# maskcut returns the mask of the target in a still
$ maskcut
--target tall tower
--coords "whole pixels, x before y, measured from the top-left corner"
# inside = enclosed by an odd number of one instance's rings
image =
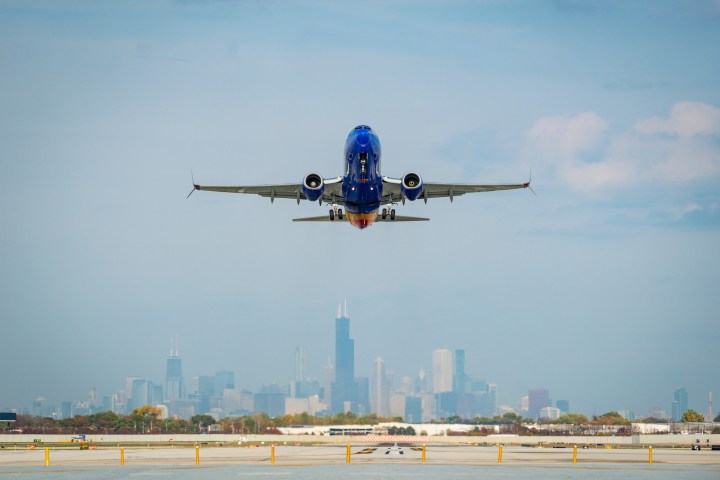
[[[350,338],[350,320],[347,314],[347,302],[345,302],[344,313],[341,314],[340,307],[338,309],[338,316],[335,321],[335,379],[331,388],[332,402],[331,409],[334,414],[347,412],[348,403],[352,411],[356,402],[356,388],[354,378],[354,340]]]
[[[305,380],[305,350],[299,347],[296,347],[295,356],[295,381],[298,382]]]
[[[445,349],[439,349],[432,352],[432,393],[438,393],[451,392],[453,385],[453,364],[452,351]]]
[[[387,377],[383,358],[377,357],[374,362],[371,381],[371,411],[377,414],[377,416],[387,416],[389,412],[389,393]]]
[[[165,400],[167,402],[181,399],[185,397],[185,391],[182,373],[182,365],[177,344],[177,339],[174,346],[171,337],[171,344],[170,355],[167,360],[166,367],[166,377]]]
[[[322,401],[331,407],[332,401],[332,386],[335,380],[335,368],[330,357],[328,361],[324,368]]]
[[[712,392],[709,392],[708,403],[709,401],[708,408],[708,416],[706,420],[708,422],[712,422],[714,419],[712,404]]]
[[[454,367],[453,386],[452,390],[457,393],[466,393],[466,384],[467,378],[465,372],[465,353],[464,349],[456,349],[454,356]]]
[[[674,393],[674,401],[672,402],[671,417],[672,421],[679,421],[682,416],[688,409],[688,396],[686,388],[678,388]]]

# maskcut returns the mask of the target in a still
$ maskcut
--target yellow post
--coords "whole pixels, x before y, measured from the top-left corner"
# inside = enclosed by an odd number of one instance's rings
[[[125,465],[125,462],[124,449],[122,446],[120,449],[120,465],[123,466]]]
[[[426,446],[424,443],[422,447],[421,463],[426,463]]]
[[[653,463],[652,452],[652,446],[649,446],[649,464],[651,464]]]
[[[347,444],[346,453],[346,463],[349,464],[351,463],[351,447],[350,443]]]
[[[573,446],[573,464],[576,464],[577,462],[577,446]]]
[[[199,447],[197,444],[195,447],[195,463],[196,465],[200,463],[200,458]]]
[[[275,464],[275,447],[273,444],[271,447],[271,456],[270,461],[271,459],[271,464]]]
[[[50,464],[50,457],[49,448],[45,448],[45,465],[47,468]]]
[[[498,463],[499,465],[502,461],[502,456],[503,448],[502,444],[499,445],[498,456]]]

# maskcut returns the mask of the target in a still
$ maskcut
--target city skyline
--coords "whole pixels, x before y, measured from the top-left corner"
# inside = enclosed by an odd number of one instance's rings
[[[490,417],[510,412],[532,419],[552,419],[566,413],[597,414],[569,409],[570,400],[552,400],[548,388],[529,388],[525,397],[518,398],[516,404],[497,404],[497,384],[474,378],[465,371],[465,350],[436,349],[431,352],[433,371],[430,384],[422,382],[423,368],[416,377],[403,376],[400,383],[396,385],[394,372],[387,371],[382,357],[375,358],[369,380],[368,404],[363,400],[358,383],[362,377],[355,376],[355,341],[350,337],[351,323],[345,301],[344,312],[339,306],[334,325],[336,360],[341,366],[341,383],[350,381],[351,386],[344,385],[336,391],[322,392],[319,381],[306,375],[304,364],[305,350],[299,346],[295,348],[294,379],[287,382],[270,381],[253,391],[244,386],[235,386],[235,372],[218,370],[212,375],[193,376],[191,391],[187,394],[176,337],[166,361],[165,388],[144,377],[126,376],[124,389],[99,397],[96,387],[90,388],[86,400],[62,400],[59,407],[45,397],[36,397],[27,412],[54,416],[56,411],[63,418],[108,410],[123,414],[147,404],[164,406],[170,414],[187,419],[196,414],[212,414],[218,418],[264,411],[273,417],[288,413],[335,414],[351,411],[359,415],[374,413],[381,417],[393,416],[410,417],[416,422],[457,416],[461,418]],[[688,408],[688,394],[686,388],[678,388],[674,392],[670,408],[649,406],[646,414],[622,408],[613,409],[629,420],[650,416],[677,421]],[[331,402],[320,403],[329,396]],[[333,387],[339,383],[336,376]]]
[[[128,376],[141,377],[166,390],[167,338],[179,336],[186,388],[193,377],[220,370],[236,372],[235,384],[257,391],[268,382],[286,383],[294,378],[295,348],[304,348],[305,373],[324,385],[334,356],[332,315],[345,297],[351,307],[357,384],[366,391],[376,357],[399,379],[424,370],[431,385],[432,351],[465,349],[464,372],[496,384],[497,404],[514,404],[531,389],[544,388],[577,411],[600,414],[614,408],[643,412],[653,405],[668,411],[676,389],[687,388],[689,407],[707,411],[708,392],[720,392],[720,380],[710,359],[720,343],[720,248],[720,88],[720,9],[716,0],[632,2],[556,0],[365,2],[140,1],[2,0],[0,6],[0,164],[4,182],[0,195],[0,300],[3,331],[0,378],[1,406],[27,405],[44,392],[61,400],[83,397],[93,383],[99,392],[116,391]],[[193,183],[249,185],[278,182],[299,183],[310,170],[329,178],[342,174],[344,140],[351,128],[369,124],[382,140],[382,174],[397,177],[414,170],[427,182],[510,183],[531,179],[537,197],[527,190],[405,202],[403,214],[432,218],[429,222],[377,224],[361,232],[334,224],[289,221],[328,212],[314,203],[249,196],[188,194]],[[232,401],[241,406],[247,399],[239,393]]]

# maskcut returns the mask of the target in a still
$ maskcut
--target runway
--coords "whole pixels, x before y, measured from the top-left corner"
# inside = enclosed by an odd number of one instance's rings
[[[573,448],[538,448],[515,446],[505,446],[500,457],[499,447],[467,446],[427,446],[423,465],[421,446],[351,446],[350,465],[391,464],[399,466],[408,465],[435,466],[492,466],[496,467],[563,466],[578,468],[592,465],[598,468],[617,468],[621,466],[648,467],[678,466],[712,467],[720,479],[720,451],[661,448],[655,448],[651,455],[649,449],[637,448],[631,449],[607,448],[577,449],[577,463],[573,465]],[[138,466],[164,466],[200,468],[209,466],[236,465],[280,467],[333,466],[347,468],[347,446],[341,444],[329,446],[275,446],[263,446],[255,448],[241,447],[202,447],[197,450],[192,447],[135,447],[123,449],[124,467],[120,467],[121,451],[118,447],[99,448],[94,450],[60,449],[48,451],[50,467],[116,467],[120,469]],[[0,450],[0,476],[10,467],[45,467],[45,449],[5,449]]]

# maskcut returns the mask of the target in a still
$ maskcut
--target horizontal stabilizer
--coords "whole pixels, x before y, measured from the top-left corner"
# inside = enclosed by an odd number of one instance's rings
[[[379,214],[375,220],[374,224],[381,223],[386,223],[414,221],[429,221],[429,218],[407,216],[403,216],[397,215],[394,220],[391,220],[389,215],[384,221]],[[297,218],[292,221],[299,222],[343,222],[347,221],[347,217],[345,216],[341,219],[330,220],[329,215],[325,215],[323,216],[311,217]]]

